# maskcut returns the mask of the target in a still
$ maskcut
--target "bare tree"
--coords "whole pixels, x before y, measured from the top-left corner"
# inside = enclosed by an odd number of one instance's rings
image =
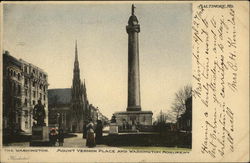
[[[172,110],[167,110],[167,112],[163,112],[162,109],[158,115],[157,114],[156,122],[159,123],[171,123],[175,122],[175,116],[173,114]]]
[[[186,108],[185,103],[188,98],[192,96],[192,89],[191,85],[187,85],[185,86],[177,92],[175,94],[175,98],[173,102],[171,107],[172,111],[172,115],[175,116],[175,120],[176,122],[178,118],[179,118],[181,114],[185,112]]]

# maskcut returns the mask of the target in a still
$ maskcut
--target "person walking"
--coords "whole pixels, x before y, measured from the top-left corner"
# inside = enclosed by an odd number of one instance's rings
[[[58,134],[58,138],[59,146],[63,146],[64,140],[64,134],[63,129],[60,129]]]
[[[101,144],[102,142],[103,128],[102,121],[101,120],[97,120],[97,125],[95,130],[96,138],[95,136],[96,144]]]
[[[90,119],[88,125],[86,126],[87,130],[87,135],[86,146],[91,147],[95,147],[96,144],[95,144],[94,125],[92,121],[92,119]]]

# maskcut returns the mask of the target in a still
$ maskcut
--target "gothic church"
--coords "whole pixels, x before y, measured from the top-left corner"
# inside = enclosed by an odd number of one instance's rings
[[[87,121],[90,116],[89,103],[87,97],[85,81],[85,79],[83,84],[80,78],[80,73],[78,57],[77,43],[76,41],[75,50],[75,57],[73,74],[73,78],[71,90],[72,96],[71,101],[72,109],[71,113],[72,119],[72,131],[75,132],[81,132],[83,127],[84,122]]]

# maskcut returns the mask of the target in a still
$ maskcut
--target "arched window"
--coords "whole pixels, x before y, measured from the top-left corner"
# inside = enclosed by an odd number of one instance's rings
[[[25,121],[25,128],[28,129],[28,121]]]

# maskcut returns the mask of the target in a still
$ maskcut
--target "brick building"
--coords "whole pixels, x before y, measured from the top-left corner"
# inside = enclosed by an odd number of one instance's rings
[[[47,97],[48,81],[48,77],[47,73],[38,67],[21,59],[17,59],[10,55],[8,51],[3,52],[3,125],[4,135],[8,135],[19,134],[23,132],[27,134],[31,134],[33,122],[33,109],[39,99],[41,99],[42,103],[45,107],[46,115],[45,123],[48,124],[48,101]]]

